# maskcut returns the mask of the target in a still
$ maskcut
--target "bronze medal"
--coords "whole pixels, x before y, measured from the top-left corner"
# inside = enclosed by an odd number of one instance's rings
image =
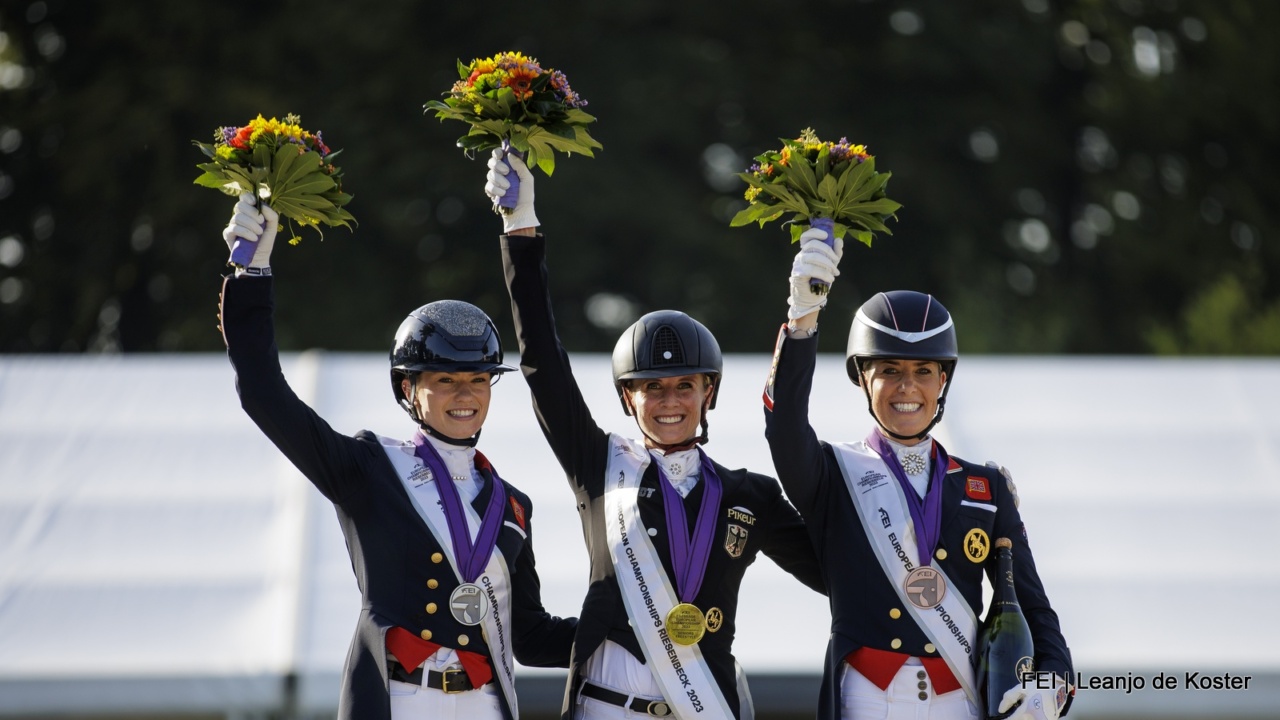
[[[665,628],[670,639],[675,643],[687,646],[696,644],[703,636],[707,627],[703,613],[694,605],[689,603],[679,603],[668,612],[665,622]]]
[[[916,568],[909,573],[904,583],[904,589],[910,602],[918,608],[931,609],[938,606],[945,597],[947,590],[945,581],[941,573],[930,567],[924,566]]]

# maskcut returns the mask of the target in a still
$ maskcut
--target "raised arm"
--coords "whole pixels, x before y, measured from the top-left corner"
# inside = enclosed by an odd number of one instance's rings
[[[811,287],[811,279],[825,280],[830,285],[838,273],[837,267],[843,243],[836,239],[834,247],[826,245],[826,231],[811,229],[800,235],[801,249],[795,259],[789,281],[790,288],[788,322],[779,333],[771,372],[764,391],[766,435],[780,482],[791,501],[811,525],[818,519],[826,503],[830,459],[809,422],[809,403],[817,352],[817,316],[826,301],[826,294],[816,294]]]
[[[359,441],[336,432],[292,391],[281,372],[274,334],[273,315],[274,306],[273,283],[269,259],[278,224],[277,213],[264,204],[259,211],[250,195],[242,195],[224,235],[229,247],[250,243],[254,245],[253,259],[244,266],[237,266],[235,275],[224,279],[220,307],[221,329],[236,376],[236,384],[242,407],[259,428],[304,475],[330,500],[338,502],[356,488],[356,454],[367,451]]]
[[[503,216],[505,235],[500,239],[505,281],[511,298],[514,323],[521,354],[521,369],[531,389],[535,414],[551,448],[575,487],[603,482],[601,467],[604,461],[605,433],[595,422],[575,380],[568,356],[558,337],[550,299],[545,258],[545,238],[534,233],[538,222],[533,212],[534,179],[519,158],[503,156],[496,150],[491,162],[486,192],[492,197],[506,191],[511,174],[519,178],[519,200],[514,211]]]

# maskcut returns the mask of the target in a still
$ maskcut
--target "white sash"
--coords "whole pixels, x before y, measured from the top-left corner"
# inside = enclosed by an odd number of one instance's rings
[[[934,645],[973,703],[979,707],[971,661],[976,648],[978,623],[974,612],[941,568],[932,566],[943,578],[947,591],[942,602],[932,609],[922,609],[911,602],[906,593],[905,582],[910,571],[916,567],[917,537],[912,519],[906,511],[907,498],[881,457],[863,441],[853,443],[837,443],[832,445],[849,493],[871,545],[884,571],[897,592],[901,602]]]
[[[671,642],[663,625],[667,614],[679,601],[639,515],[637,500],[640,481],[652,458],[641,444],[611,433],[609,437],[609,460],[606,472],[605,501],[607,538],[618,584],[634,631],[646,658],[648,667],[663,691],[663,696],[678,720],[697,718],[721,718],[732,720],[732,714],[697,644],[686,646]]]
[[[489,612],[481,623],[484,639],[489,648],[491,661],[514,720],[518,720],[518,708],[515,691],[513,650],[510,638],[511,606],[510,580],[506,563],[499,548],[495,546],[485,570],[475,581],[486,593],[489,603]],[[409,478],[427,469],[421,459],[416,456],[414,443],[379,437],[380,441],[416,510],[440,545],[456,577],[463,582],[457,567],[447,520],[442,505],[439,501],[421,504],[415,496],[415,492],[426,489],[429,495],[438,497],[438,488],[433,481],[425,487],[416,489]],[[463,501],[470,537],[476,538],[481,519],[469,503]],[[448,478],[435,478],[437,482],[451,480]],[[492,481],[499,482],[495,474]]]

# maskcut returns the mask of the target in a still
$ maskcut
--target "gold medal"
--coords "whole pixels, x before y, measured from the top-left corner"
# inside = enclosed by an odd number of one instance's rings
[[[697,607],[689,603],[679,603],[673,607],[666,617],[665,626],[668,635],[672,642],[682,645],[694,645],[703,637],[706,627],[704,615]]]

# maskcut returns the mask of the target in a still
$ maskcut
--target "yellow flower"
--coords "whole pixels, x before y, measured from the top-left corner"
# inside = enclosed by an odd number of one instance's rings
[[[233,148],[226,145],[221,145],[216,148],[216,155],[219,159],[230,160],[233,155]]]
[[[754,202],[757,197],[763,190],[759,187],[753,187],[748,188],[744,194],[745,199],[750,202]]]

